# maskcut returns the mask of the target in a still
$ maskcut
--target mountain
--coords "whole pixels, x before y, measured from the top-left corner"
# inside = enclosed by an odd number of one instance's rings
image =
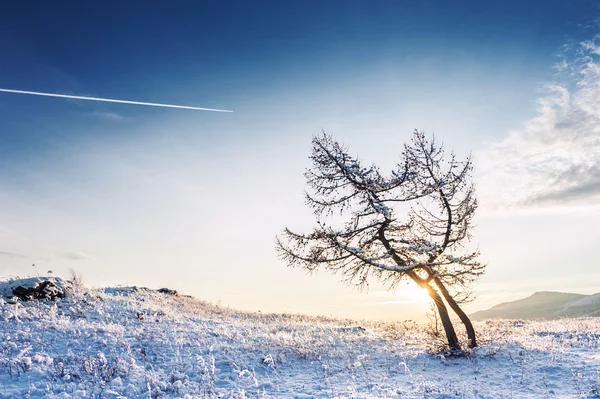
[[[476,312],[471,315],[473,320],[479,320],[496,318],[545,319],[555,319],[565,317],[573,317],[600,316],[600,293],[590,295],[546,291],[542,292],[537,292],[526,298],[510,302],[502,303],[486,310]]]

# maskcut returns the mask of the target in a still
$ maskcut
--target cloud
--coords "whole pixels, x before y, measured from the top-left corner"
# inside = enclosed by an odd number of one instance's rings
[[[94,258],[80,252],[68,251],[52,251],[52,252],[56,257],[67,260],[76,261],[83,261],[94,260]]]
[[[0,256],[3,256],[13,258],[25,259],[29,259],[29,257],[25,255],[20,254],[6,251],[0,251]]]
[[[80,252],[70,251],[51,251],[52,256],[30,256],[8,251],[0,251],[0,256],[12,258],[17,259],[31,259],[48,261],[52,261],[53,259],[57,259],[73,261],[87,261],[96,260],[90,256]]]
[[[543,85],[543,93],[537,100],[538,107],[536,116],[525,123],[524,127],[511,133],[501,141],[490,144],[477,160],[482,173],[480,177],[480,193],[483,206],[492,208],[507,207],[539,207],[590,204],[600,203],[600,35],[592,40],[580,43],[570,57],[567,53],[557,67],[559,82]]]
[[[95,111],[90,114],[93,118],[97,118],[103,120],[114,122],[119,122],[127,120],[124,116],[117,113],[111,112],[107,112]]]
[[[0,238],[15,238],[22,239],[23,237],[17,232],[9,228],[4,226],[0,226]]]

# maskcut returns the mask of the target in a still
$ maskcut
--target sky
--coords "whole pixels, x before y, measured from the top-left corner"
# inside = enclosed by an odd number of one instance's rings
[[[29,276],[48,272],[68,276],[70,268],[80,273],[91,286],[120,284],[171,288],[227,306],[266,312],[293,312],[377,319],[420,318],[429,306],[416,288],[406,285],[391,293],[376,285],[361,293],[325,273],[310,275],[287,267],[274,252],[274,237],[285,227],[308,231],[315,220],[304,204],[304,171],[309,165],[311,136],[326,130],[362,158],[390,169],[415,128],[434,134],[461,157],[472,152],[480,206],[472,243],[480,248],[488,272],[475,287],[479,298],[467,308],[474,311],[544,290],[590,293],[600,292],[600,274],[595,247],[600,238],[600,8],[595,0],[479,2],[314,1],[64,2],[61,7],[43,1],[5,2],[0,7],[0,88],[233,110],[221,113],[0,93],[0,276]]]

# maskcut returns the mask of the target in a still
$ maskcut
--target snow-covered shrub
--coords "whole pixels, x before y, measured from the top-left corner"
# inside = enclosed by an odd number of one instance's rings
[[[491,398],[598,397],[600,359],[597,355],[600,341],[600,319],[566,319],[552,322],[499,320],[478,323],[482,346],[469,352],[467,359],[428,354],[426,349],[434,343],[425,326],[414,322],[382,323],[291,315],[277,315],[233,311],[180,295],[173,296],[146,289],[120,289],[88,290],[82,295],[71,295],[59,301],[30,301],[14,304],[0,303],[0,399],[29,397],[68,398],[136,398],[140,397],[173,398],[309,398],[313,397],[328,398]],[[136,311],[147,315],[143,321],[135,317]]]

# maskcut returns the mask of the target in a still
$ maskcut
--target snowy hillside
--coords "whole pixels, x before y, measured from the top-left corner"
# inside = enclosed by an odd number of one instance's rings
[[[470,316],[475,320],[482,320],[492,318],[546,319],[554,319],[568,317],[577,317],[600,316],[600,294],[588,295],[547,291],[543,292],[537,292],[526,298],[510,302],[501,303],[487,310],[475,312]]]
[[[556,322],[533,322],[489,321],[476,324],[483,345],[465,358],[446,358],[428,352],[439,344],[424,328],[411,322],[379,323],[298,316],[238,312],[218,307],[189,297],[136,288],[113,288],[104,290],[79,291],[56,301],[36,300],[10,303],[0,298],[0,398],[376,398],[596,398],[600,392],[600,318],[578,319]]]
[[[582,316],[600,316],[600,294],[594,294],[586,297],[566,304],[562,306],[557,310],[557,314],[561,316],[581,315]]]

